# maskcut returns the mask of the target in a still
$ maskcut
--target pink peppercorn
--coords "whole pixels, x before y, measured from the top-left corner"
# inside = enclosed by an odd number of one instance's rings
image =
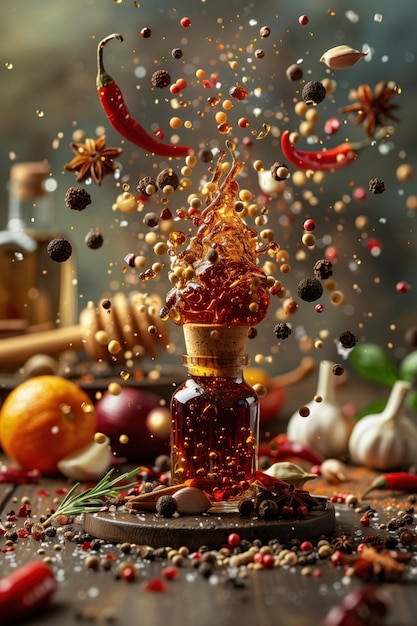
[[[180,21],[181,26],[187,28],[191,26],[191,22],[190,18],[186,17],[183,17]]]
[[[360,519],[360,523],[362,527],[369,527],[370,523],[370,519],[369,516],[365,514]]]
[[[122,578],[128,582],[130,582],[134,581],[136,576],[134,567],[133,567],[128,566],[123,569],[122,574]]]
[[[324,132],[327,134],[332,135],[336,133],[340,128],[340,121],[337,117],[332,117],[327,120],[324,125]]]
[[[230,533],[228,537],[227,542],[230,545],[228,546],[237,547],[240,543],[241,539],[239,534],[235,533]]]
[[[410,284],[405,281],[399,281],[396,285],[396,291],[401,294],[406,293],[410,290],[411,287]]]
[[[146,27],[144,27],[140,32],[141,36],[144,38],[148,38],[151,36],[152,32],[150,28]]]
[[[313,544],[309,541],[303,541],[300,545],[300,551],[305,552],[310,552],[312,549],[313,551]]]
[[[309,19],[307,15],[304,14],[299,17],[299,21],[298,19],[300,25],[307,25],[309,23]]]
[[[324,310],[324,305],[320,303],[316,305],[315,308],[316,313],[322,313]]]
[[[262,561],[261,561],[264,567],[270,569],[268,568],[273,568],[275,564],[275,559],[273,555],[271,554],[264,554],[262,557]]]
[[[316,221],[310,218],[308,219],[306,219],[303,225],[304,229],[305,230],[309,232],[314,231],[316,227]]]
[[[363,187],[358,187],[353,190],[353,197],[355,200],[360,202],[365,200],[367,196],[367,190]]]

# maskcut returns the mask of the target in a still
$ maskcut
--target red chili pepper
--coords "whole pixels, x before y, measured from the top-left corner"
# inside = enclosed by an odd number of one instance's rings
[[[269,445],[270,455],[276,462],[285,460],[296,457],[298,458],[320,466],[324,459],[324,458],[308,446],[277,436],[279,437],[272,439]]]
[[[294,145],[290,143],[290,131],[284,131],[281,136],[281,149],[288,160],[300,169],[318,171],[333,171],[345,167],[357,159],[359,151],[371,145],[376,141],[388,136],[392,133],[392,127],[382,127],[376,134],[372,141],[367,139],[361,142],[347,142],[336,146],[327,150],[317,151],[304,151],[296,149]]]
[[[358,155],[350,143],[344,143],[330,149],[321,151],[304,151],[296,149],[290,141],[290,132],[287,130],[281,134],[281,148],[286,158],[300,169],[318,171],[329,171],[339,169],[348,165],[356,159]]]
[[[57,585],[54,575],[50,568],[44,563],[40,561],[38,562],[32,562],[19,568],[0,580],[0,606],[1,624],[5,626],[9,623],[16,622],[31,616],[45,606],[51,596],[55,590]]]
[[[119,34],[112,34],[100,41],[97,50],[97,59],[98,71],[96,84],[100,101],[110,123],[121,135],[134,144],[147,151],[160,156],[169,157],[184,157],[192,153],[192,149],[186,146],[166,144],[157,140],[149,134],[131,115],[124,101],[123,95],[120,89],[114,81],[104,69],[103,60],[103,50],[106,43],[112,39],[116,39],[122,43],[123,37]]]
[[[389,490],[397,490],[413,492],[417,492],[417,475],[415,474],[404,472],[396,472],[392,473],[388,473],[380,476],[374,479],[369,488],[362,496],[362,500],[372,491],[376,489]]]
[[[40,472],[37,470],[22,470],[18,469],[10,468],[4,465],[0,465],[0,483],[11,483],[20,484],[33,483],[37,482],[40,476]]]

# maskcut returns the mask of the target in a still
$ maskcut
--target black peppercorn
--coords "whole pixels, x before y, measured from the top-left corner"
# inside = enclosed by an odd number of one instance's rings
[[[157,70],[152,74],[151,79],[152,86],[156,88],[164,88],[168,86],[171,82],[171,77],[168,71],[164,70]]]
[[[72,253],[72,247],[69,241],[63,238],[59,237],[53,239],[48,243],[47,250],[49,257],[53,260],[57,262],[63,262],[67,261],[70,257]]]
[[[308,104],[319,104],[325,99],[326,95],[326,89],[322,83],[318,81],[308,81],[304,86],[302,93],[303,100]]]
[[[199,160],[204,163],[209,163],[213,161],[213,154],[210,149],[203,149],[199,151],[198,156]]]
[[[173,58],[178,60],[178,59],[182,58],[183,54],[182,50],[179,48],[175,48],[171,51],[171,55]]]
[[[153,195],[146,190],[150,187],[154,189],[154,191],[156,191],[157,183],[156,185],[156,180],[150,176],[144,176],[139,182],[137,186],[137,190],[141,193],[146,196],[148,196]]]
[[[336,376],[341,376],[344,372],[344,368],[342,364],[334,364],[332,368],[332,373]]]
[[[65,197],[65,202],[67,207],[73,210],[82,211],[91,203],[91,196],[85,189],[77,187],[70,187],[67,191]]]
[[[102,233],[98,230],[91,230],[85,237],[84,241],[87,247],[94,250],[99,249],[103,245],[104,239]]]
[[[288,80],[296,82],[300,81],[303,77],[304,74],[303,69],[300,65],[296,64],[292,64],[287,68],[286,72],[286,76]]]
[[[323,288],[320,282],[317,278],[310,277],[306,277],[299,282],[297,289],[298,296],[303,300],[308,302],[312,302],[319,299],[322,295],[323,291]]]
[[[175,191],[179,184],[179,180],[177,174],[170,168],[166,168],[161,171],[158,175],[156,179],[156,183],[159,189],[162,190],[167,186],[172,187]]]
[[[333,272],[333,267],[330,261],[324,259],[320,259],[315,263],[313,267],[313,271],[316,277],[321,280],[326,279],[332,276]]]
[[[270,170],[272,178],[277,181],[281,181],[285,180],[288,176],[288,169],[286,165],[282,163],[278,162],[277,162],[272,165]]]
[[[254,510],[254,504],[252,500],[246,498],[242,499],[238,502],[238,509],[241,515],[246,517],[251,515],[251,514]]]
[[[167,518],[172,517],[177,510],[178,506],[177,501],[174,497],[169,495],[159,497],[156,503],[156,512],[160,515]]]
[[[282,323],[279,323],[275,326],[273,331],[278,339],[280,340],[284,340],[289,337],[291,333],[291,329],[286,323],[280,322]]]
[[[276,519],[278,515],[278,507],[275,501],[268,499],[264,499],[260,504],[258,508],[258,515],[263,519]]]
[[[347,330],[340,334],[339,340],[343,347],[347,349],[353,348],[356,344],[357,343],[357,339],[356,337],[351,331]]]
[[[148,212],[150,213],[146,213],[143,219],[143,223],[147,225],[147,226],[151,228],[155,228],[158,224],[159,222],[159,218],[157,214],[152,212]]]
[[[376,178],[369,180],[369,191],[376,195],[382,194],[385,190],[385,185],[383,180]]]

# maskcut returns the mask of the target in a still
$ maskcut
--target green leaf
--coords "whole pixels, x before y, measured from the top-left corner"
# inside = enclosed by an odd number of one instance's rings
[[[398,377],[396,367],[382,348],[376,344],[366,343],[364,344],[358,344],[351,352],[349,356],[352,365],[357,373],[364,379],[377,384],[392,387]]]
[[[357,421],[368,415],[371,415],[381,413],[384,409],[387,403],[387,399],[379,399],[372,402],[364,407],[360,410],[358,412],[356,416]]]
[[[407,355],[402,361],[399,368],[399,377],[403,380],[414,382],[417,376],[417,349]]]

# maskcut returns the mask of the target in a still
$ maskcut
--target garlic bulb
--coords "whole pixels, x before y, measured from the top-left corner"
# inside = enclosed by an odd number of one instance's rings
[[[313,400],[306,405],[310,411],[307,417],[302,417],[298,411],[293,414],[289,421],[287,428],[287,434],[289,439],[309,446],[326,458],[337,458],[347,454],[349,437],[353,426],[353,420],[344,414],[335,397],[335,376],[332,370],[334,364],[329,361],[321,361],[320,365],[317,391],[317,395],[322,401]]]
[[[407,466],[416,463],[417,457],[417,428],[414,424],[404,413],[404,406],[411,384],[405,381],[398,380],[394,385],[383,413],[368,415],[357,422],[352,432],[349,442],[349,451],[351,460],[356,464],[363,465],[378,470],[385,471]]]
[[[60,460],[57,465],[58,469],[65,477],[79,481],[85,481],[101,479],[111,466],[112,456],[110,445],[110,439],[104,436],[100,441],[94,440],[82,448],[75,451]]]
[[[172,495],[176,500],[178,505],[177,512],[182,515],[193,514],[200,514],[212,507],[212,503],[202,490],[194,487],[184,487]]]

